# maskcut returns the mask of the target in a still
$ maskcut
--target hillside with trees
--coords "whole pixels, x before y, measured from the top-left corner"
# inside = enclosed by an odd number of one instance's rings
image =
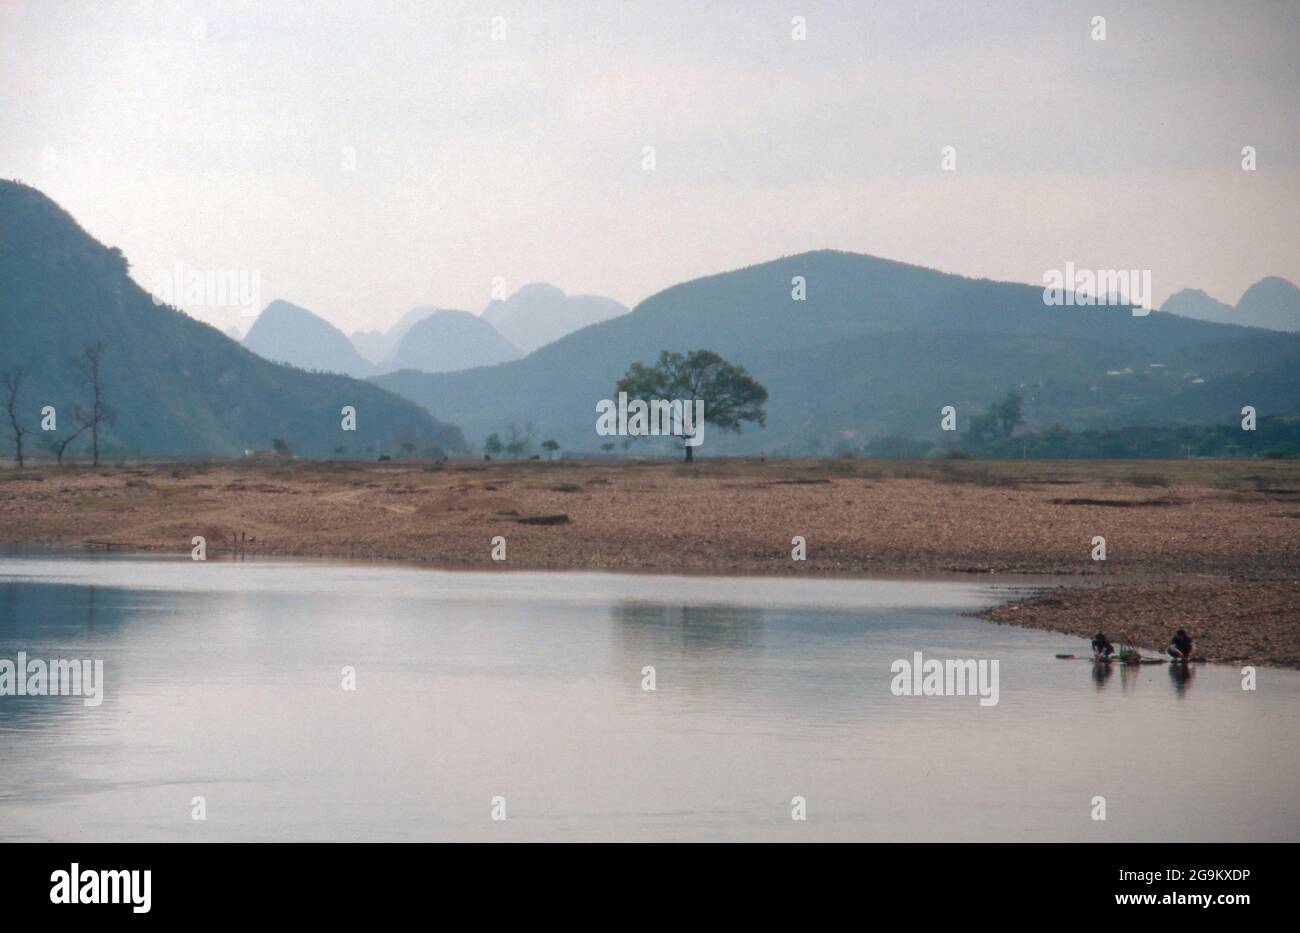
[[[54,457],[57,446],[93,415],[96,399],[85,368],[87,349],[97,348],[101,414],[94,430],[85,429],[64,452],[69,456],[90,456],[91,435],[97,432],[101,456],[186,455],[240,455],[246,450],[268,450],[277,437],[296,455],[369,457],[399,450],[404,443],[421,452],[454,452],[466,447],[459,429],[434,419],[427,410],[372,384],[343,376],[309,372],[265,361],[214,328],[156,302],[130,278],[126,257],[94,240],[68,214],[38,190],[9,180],[0,185],[0,373],[24,370],[18,409],[26,431],[27,451]],[[356,431],[343,431],[343,406],[356,408]],[[54,409],[54,430],[44,430],[42,408]]]

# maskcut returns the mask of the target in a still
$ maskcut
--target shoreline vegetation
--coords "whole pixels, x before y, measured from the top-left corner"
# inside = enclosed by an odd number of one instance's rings
[[[0,544],[184,552],[202,534],[210,559],[231,554],[401,561],[453,568],[836,576],[953,574],[1055,575],[1080,579],[983,611],[978,618],[1090,638],[1096,630],[1161,656],[1173,630],[1186,627],[1208,660],[1300,667],[1300,462],[1281,460],[1087,461],[702,460],[692,464],[661,460],[457,461],[265,461],[158,461],[0,469]],[[506,561],[492,560],[494,535],[506,538]],[[795,535],[806,541],[806,560],[792,560]],[[1097,536],[1106,538],[1106,561],[1093,560]]]

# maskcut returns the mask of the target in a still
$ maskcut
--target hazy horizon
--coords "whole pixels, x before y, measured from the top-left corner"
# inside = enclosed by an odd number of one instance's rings
[[[249,270],[260,274],[260,305],[279,297],[317,312],[346,332],[386,328],[412,306],[431,305],[482,312],[497,281],[511,294],[527,282],[548,281],[570,294],[604,294],[630,306],[675,283],[817,248],[865,253],[970,276],[1040,284],[1044,270],[1062,267],[1151,269],[1154,305],[1183,288],[1199,288],[1229,305],[1265,274],[1300,280],[1300,235],[1294,208],[1300,174],[1294,139],[1300,102],[1300,66],[1293,52],[1300,11],[1267,4],[1011,4],[991,12],[953,3],[892,3],[865,11],[850,3],[758,4],[727,12],[678,4],[575,11],[520,4],[254,6],[240,3],[50,5],[0,1],[0,177],[20,179],[52,196],[97,238],[124,251],[143,286],[156,269]],[[185,307],[201,320],[246,331],[252,321],[235,310]],[[1241,147],[1257,148],[1258,170],[1242,171]],[[956,171],[940,170],[942,147],[956,148]],[[1106,16],[1106,40],[1091,39],[1093,16]],[[806,40],[791,39],[794,16],[806,19]],[[655,146],[655,170],[643,170],[644,146]]]

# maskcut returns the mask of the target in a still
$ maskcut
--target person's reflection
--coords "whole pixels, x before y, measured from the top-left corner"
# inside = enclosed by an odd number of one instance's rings
[[[1113,674],[1113,664],[1102,661],[1094,661],[1092,668],[1092,677],[1099,691],[1104,688],[1107,682]]]
[[[1174,662],[1168,665],[1170,679],[1178,696],[1183,698],[1195,675],[1195,669],[1193,664]]]

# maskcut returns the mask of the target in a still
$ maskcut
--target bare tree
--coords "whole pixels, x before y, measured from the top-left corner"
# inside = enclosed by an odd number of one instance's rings
[[[6,408],[11,427],[15,448],[15,459],[20,470],[24,465],[23,439],[28,430],[19,422],[18,411],[19,405],[18,400],[19,394],[25,375],[24,370],[20,367],[12,371],[6,370],[0,374],[0,385],[6,393]]]
[[[80,355],[73,359],[72,364],[85,386],[91,390],[92,403],[89,411],[76,406],[73,417],[84,427],[91,431],[92,444],[93,466],[99,466],[99,432],[102,425],[112,424],[115,419],[115,412],[104,399],[103,378],[103,364],[104,346],[102,342],[96,342],[85,347]]]
[[[90,427],[89,423],[81,422],[75,430],[52,446],[55,451],[58,465],[62,465],[65,452],[70,444]]]

